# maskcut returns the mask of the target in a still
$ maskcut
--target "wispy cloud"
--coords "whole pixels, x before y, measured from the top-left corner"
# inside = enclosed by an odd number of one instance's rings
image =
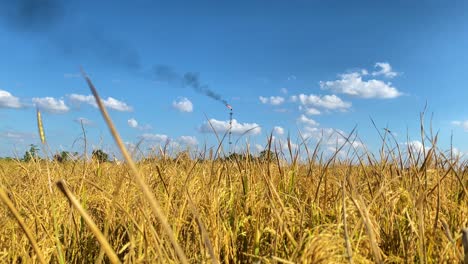
[[[4,131],[0,132],[0,138],[7,139],[7,140],[19,143],[21,143],[35,139],[38,136],[34,133],[31,133],[15,131]]]
[[[229,121],[222,121],[214,119],[210,119],[209,122],[205,122],[200,126],[199,131],[203,133],[214,133],[213,129],[218,133],[225,133],[229,130],[230,126]],[[232,119],[232,126],[231,133],[239,135],[246,133],[256,135],[261,133],[261,127],[256,123],[239,123],[236,119]]]
[[[181,112],[193,112],[193,103],[187,98],[184,97],[177,100],[178,101],[173,101],[172,105],[173,107],[174,108]]]
[[[107,99],[101,99],[103,103],[107,108],[123,112],[129,112],[133,110],[131,106],[127,105],[124,101],[120,101],[112,97],[108,97]],[[91,105],[97,108],[97,105],[95,100],[93,96],[91,95],[69,94],[68,98],[72,104],[79,105],[83,103]]]
[[[65,103],[63,99],[56,99],[52,97],[44,97],[42,98],[33,98],[32,101],[36,107],[46,112],[58,114],[67,113],[70,109]]]
[[[14,96],[10,93],[9,92],[4,90],[0,90],[0,108],[21,108],[25,106],[20,102],[19,98],[18,98]]]
[[[285,99],[283,97],[279,96],[274,96],[266,97],[260,96],[259,98],[260,102],[264,104],[268,104],[275,105],[275,106],[280,105],[285,102]]]
[[[81,124],[85,125],[92,125],[93,123],[92,121],[88,119],[83,117],[79,117],[79,118],[74,119],[75,122],[79,124],[83,123]]]
[[[372,72],[373,77],[374,76],[378,76],[382,75],[388,78],[393,78],[397,76],[398,74],[398,73],[393,71],[392,68],[392,66],[387,62],[377,62],[374,67],[380,70]]]
[[[455,126],[463,128],[467,133],[468,131],[468,120],[464,120],[466,121],[452,121],[451,124]]]

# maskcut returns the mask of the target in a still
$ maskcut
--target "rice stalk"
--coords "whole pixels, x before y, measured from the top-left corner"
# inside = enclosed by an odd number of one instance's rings
[[[134,177],[144,196],[148,201],[155,216],[159,220],[175,251],[181,263],[188,263],[187,257],[178,243],[173,231],[168,222],[159,204],[141,175],[127,150],[110,117],[108,114],[106,109],[100,98],[96,89],[82,68],[81,71],[93,95],[107,125],[115,141],[130,169]]]
[[[24,232],[25,233],[33,248],[36,253],[38,259],[40,263],[45,264],[46,262],[33,234],[32,233],[26,225],[23,219],[20,215],[18,211],[8,197],[7,193],[5,192],[3,188],[0,188],[0,198],[5,204],[13,215]]]
[[[88,226],[98,241],[101,245],[108,257],[111,263],[121,263],[115,252],[110,245],[106,238],[99,229],[96,224],[89,215],[66,185],[65,180],[61,179],[56,184],[59,189],[66,197],[69,201],[72,206],[77,210]]]

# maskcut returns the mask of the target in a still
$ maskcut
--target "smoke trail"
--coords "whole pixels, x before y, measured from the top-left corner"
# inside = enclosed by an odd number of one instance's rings
[[[210,89],[208,85],[201,83],[200,78],[198,73],[190,72],[185,73],[184,75],[180,75],[169,66],[165,65],[156,65],[153,70],[154,76],[157,81],[161,81],[171,83],[177,83],[184,87],[189,87],[193,89],[197,92],[205,95],[224,104],[224,105],[228,106],[227,100],[223,99],[221,95]]]
[[[13,1],[5,0],[0,1],[0,14],[5,18],[7,23],[16,30],[21,31],[26,31],[30,32],[47,30],[54,26],[58,21],[62,19],[64,9],[62,4],[63,2],[59,0],[17,0]]]
[[[28,39],[26,41],[41,41],[46,40],[54,50],[65,57],[80,61],[97,60],[108,65],[113,65],[122,66],[131,70],[138,70],[141,68],[140,61],[140,56],[136,49],[126,41],[119,38],[111,34],[106,30],[96,25],[77,23],[73,18],[72,10],[73,8],[72,1],[54,0],[0,0],[0,26],[5,26],[9,31],[19,33]]]
[[[199,76],[197,73],[187,72],[188,73],[184,74],[183,79],[185,86],[188,86],[192,88],[196,91],[205,95],[211,98],[221,102],[225,105],[227,105],[228,104],[226,100],[222,99],[221,95],[220,95],[215,92],[211,90],[210,90],[208,85],[202,85],[200,81]]]

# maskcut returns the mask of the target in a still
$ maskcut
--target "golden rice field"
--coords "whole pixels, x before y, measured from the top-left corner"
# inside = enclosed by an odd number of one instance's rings
[[[42,161],[36,162],[4,161],[0,163],[0,183],[3,190],[31,234],[39,252],[35,252],[24,231],[4,202],[0,208],[0,263],[38,263],[40,254],[47,263],[84,263],[120,261],[124,263],[177,263],[187,261],[191,263],[349,263],[459,263],[464,258],[460,230],[468,225],[467,175],[465,167],[433,154],[433,169],[415,166],[403,169],[395,162],[356,165],[355,163],[333,162],[288,163],[274,159],[195,160],[184,157],[177,160],[156,158],[137,163],[137,167],[149,189],[156,199],[185,258],[180,258],[149,202],[143,195],[127,166],[105,163],[76,161],[63,163]],[[101,232],[117,259],[111,260],[79,212],[71,204],[56,185],[49,189],[49,176],[52,183],[62,179]]]
[[[382,137],[382,149],[376,156],[366,151],[357,151],[349,144],[334,155],[322,155],[319,147],[311,149],[304,146],[295,151],[290,143],[284,152],[279,150],[271,139],[267,147],[267,154],[258,159],[246,153],[227,159],[201,153],[204,159],[181,155],[174,159],[160,153],[134,163],[125,149],[89,79],[89,83],[105,119],[126,161],[123,165],[86,159],[64,162],[41,159],[0,161],[0,263],[462,263],[468,254],[464,252],[463,241],[468,241],[468,231],[462,232],[468,225],[468,175],[466,163],[447,152],[440,151],[435,145],[437,139],[427,144],[428,152],[417,152],[407,146],[394,145],[387,135]],[[39,125],[44,146],[46,146],[44,129]]]

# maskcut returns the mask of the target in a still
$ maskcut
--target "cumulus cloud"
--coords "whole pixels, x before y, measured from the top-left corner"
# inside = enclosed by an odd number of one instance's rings
[[[127,121],[127,122],[129,126],[129,127],[133,128],[137,128],[138,127],[138,123],[136,119],[132,118]]]
[[[398,74],[398,73],[393,71],[391,66],[389,63],[385,62],[377,62],[374,67],[380,70],[372,72],[373,77],[374,76],[377,76],[382,75],[389,78],[393,78],[397,76]]]
[[[181,112],[193,112],[193,105],[191,101],[187,98],[180,98],[179,100],[175,101],[173,101],[172,106],[176,109]]]
[[[193,136],[180,136],[177,141],[182,145],[190,146],[194,146],[198,145],[198,140]]]
[[[199,131],[203,133],[214,133],[213,129],[218,133],[225,133],[229,130],[230,126],[229,121],[222,121],[214,119],[210,119],[209,122],[205,122],[200,126]],[[232,126],[231,133],[239,135],[246,133],[256,135],[261,133],[261,127],[256,123],[239,123],[236,119],[232,119]]]
[[[321,111],[313,107],[304,106],[300,105],[299,108],[299,110],[304,111],[305,114],[308,115],[320,115],[321,113]]]
[[[20,108],[24,107],[22,103],[21,105],[19,98],[18,98],[14,96],[10,93],[9,92],[4,90],[0,90],[0,108]]]
[[[453,121],[452,122],[451,121],[452,125],[456,126],[461,127],[467,132],[468,132],[468,120],[464,121]]]
[[[341,130],[332,128],[325,128],[309,127],[305,127],[303,135],[306,138],[311,138],[317,141],[320,141],[322,145],[324,145],[329,151],[333,152],[343,145],[350,145],[351,141],[354,148],[360,148],[364,146],[361,142],[355,141],[351,138],[348,143],[346,138],[350,136],[347,133]]]
[[[152,126],[148,124],[144,125],[143,126],[139,124],[139,122],[134,118],[130,118],[132,119],[127,120],[127,123],[129,127],[140,130],[148,130],[152,129]]]
[[[304,115],[302,115],[298,118],[298,122],[299,122],[308,126],[313,127],[319,126],[319,122],[318,124],[315,120],[309,118]]]
[[[300,95],[291,97],[291,101],[295,102],[300,101],[301,105],[309,109],[316,107],[325,109],[330,110],[336,110],[345,111],[353,105],[349,102],[342,101],[342,99],[335,95],[330,95],[320,96],[312,94],[309,95],[301,94]],[[317,112],[311,109],[311,113],[315,113]]]
[[[157,142],[166,142],[170,139],[169,138],[168,136],[164,134],[159,134],[145,133],[141,135],[140,138],[148,141]]]
[[[339,75],[340,78],[338,80],[330,81],[321,81],[320,84],[321,88],[325,90],[330,90],[337,93],[341,93],[363,98],[371,98],[388,99],[395,98],[402,95],[391,83],[387,83],[383,81],[375,79],[367,80],[363,80],[362,76],[363,76],[362,72],[353,72]]]
[[[57,113],[55,114],[65,113],[69,111],[70,109],[65,103],[63,99],[56,99],[52,97],[45,97],[41,98],[33,98],[32,101],[33,102],[35,106],[44,111],[51,113]]]
[[[421,141],[415,140],[405,143],[411,150],[413,152],[418,153],[422,153],[424,151],[424,147]],[[427,149],[427,146],[426,147]]]
[[[277,135],[283,135],[284,133],[284,128],[283,128],[280,126],[275,126],[273,129],[273,133]]]
[[[116,99],[112,97],[108,97],[107,99],[101,99],[103,104],[108,108],[111,109],[118,111],[124,112],[128,112],[132,111],[132,107],[128,105],[124,102]],[[98,107],[94,98],[95,97],[91,95],[69,94],[68,98],[72,104],[79,105],[83,103],[91,105],[97,108]]]
[[[266,104],[276,105],[280,105],[285,102],[285,99],[283,97],[279,96],[274,96],[266,97],[260,96],[259,99],[261,103]]]

